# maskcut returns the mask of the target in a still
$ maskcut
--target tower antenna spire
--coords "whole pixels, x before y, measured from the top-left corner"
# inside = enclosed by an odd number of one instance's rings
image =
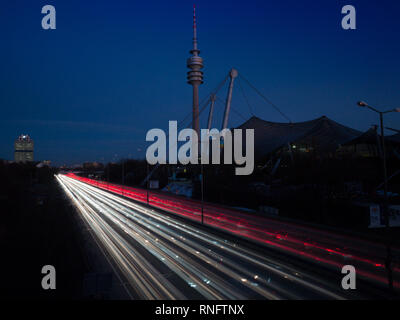
[[[197,33],[196,16],[196,8],[194,3],[193,8],[193,54],[197,55],[198,54],[197,50]]]

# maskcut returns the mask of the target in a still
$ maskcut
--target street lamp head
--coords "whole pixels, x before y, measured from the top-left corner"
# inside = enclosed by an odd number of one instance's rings
[[[357,105],[361,107],[366,107],[367,105],[367,103],[363,101],[359,101],[358,103],[357,101]]]

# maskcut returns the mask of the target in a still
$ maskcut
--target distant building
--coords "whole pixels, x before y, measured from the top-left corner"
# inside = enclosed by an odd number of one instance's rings
[[[102,163],[96,162],[84,162],[82,168],[83,166],[83,170],[88,171],[97,171],[102,170],[104,169],[104,165]]]
[[[33,154],[34,150],[34,143],[32,139],[27,135],[21,135],[15,140],[14,147],[14,161],[17,162],[27,162],[35,160]]]
[[[51,161],[49,160],[44,160],[42,161],[35,166],[39,168],[46,167],[46,166],[49,167],[51,166]]]

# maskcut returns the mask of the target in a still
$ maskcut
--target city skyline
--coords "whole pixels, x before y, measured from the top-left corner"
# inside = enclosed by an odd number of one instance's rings
[[[12,3],[3,5],[8,13],[1,20],[0,25],[6,32],[4,40],[6,49],[0,55],[3,61],[8,61],[0,79],[2,88],[1,103],[6,112],[1,121],[0,158],[12,159],[14,138],[21,132],[28,132],[36,142],[35,159],[51,159],[56,164],[71,164],[92,161],[106,162],[118,157],[144,158],[146,132],[152,128],[166,128],[169,120],[181,120],[191,112],[192,91],[186,82],[186,60],[192,45],[192,2],[180,1],[169,3],[154,1],[150,4],[117,1],[112,4],[100,0],[95,6],[73,2],[53,1],[57,11],[57,30],[41,30],[40,25],[41,15],[39,6],[24,1],[24,11]],[[284,1],[279,4],[255,1],[245,4],[226,2],[196,1],[198,40],[205,63],[203,84],[200,88],[200,101],[210,93],[227,74],[233,66],[295,122],[310,120],[325,115],[338,122],[362,131],[379,122],[376,115],[356,107],[355,102],[362,98],[379,108],[397,108],[400,97],[397,75],[400,67],[396,54],[399,50],[397,13],[400,5],[392,1],[384,1],[379,4],[367,4],[357,0],[352,3],[357,8],[357,30],[344,31],[340,26],[342,1],[332,4],[318,4],[307,1],[301,4],[291,1]],[[245,88],[250,108],[243,96],[240,87],[235,87],[232,105],[247,119],[253,114],[268,121],[286,122],[284,118]],[[385,118],[386,127],[399,128],[400,120],[395,114]],[[233,113],[228,125],[237,126],[246,121]],[[218,128],[221,124],[223,109],[219,106],[213,125]],[[200,116],[201,127],[205,127],[207,111]],[[149,118],[149,104],[153,108]],[[220,96],[225,99],[226,89]],[[19,18],[15,28],[15,17]]]

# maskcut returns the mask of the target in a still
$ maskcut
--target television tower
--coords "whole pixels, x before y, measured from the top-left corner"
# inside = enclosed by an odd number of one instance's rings
[[[187,67],[192,70],[187,72],[188,83],[193,86],[193,116],[192,125],[198,136],[200,138],[199,115],[199,85],[203,83],[203,73],[201,70],[203,67],[203,59],[199,55],[200,51],[197,46],[197,31],[196,22],[195,5],[193,8],[193,49],[189,52],[193,55],[187,60]]]

